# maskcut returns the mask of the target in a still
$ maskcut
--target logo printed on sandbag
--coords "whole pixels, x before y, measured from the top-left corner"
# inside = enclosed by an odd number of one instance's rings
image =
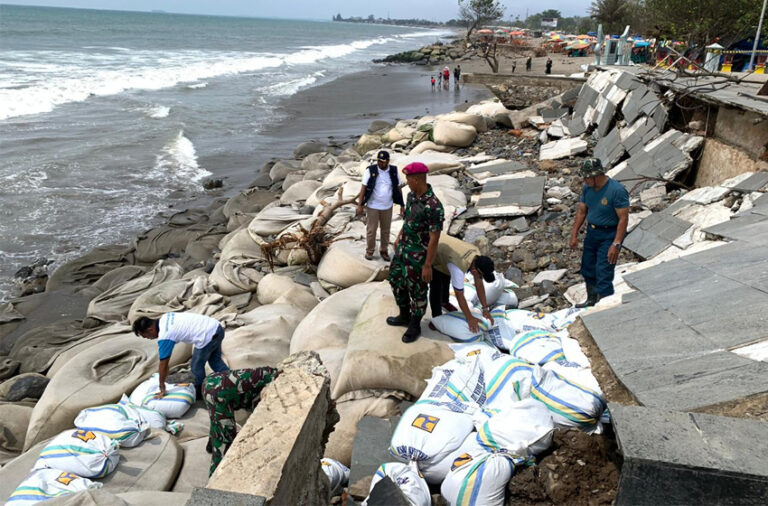
[[[80,477],[75,474],[66,472],[62,472],[56,479],[56,481],[68,487],[70,483]]]
[[[531,313],[531,317],[538,320],[544,319],[546,315],[544,315],[546,314],[541,312]]]
[[[451,466],[451,471],[452,471],[464,465],[473,460],[472,456],[468,453],[464,453],[458,457],[454,460]]]
[[[481,353],[481,350],[477,349],[478,350],[474,350],[466,354],[467,357],[478,355]]]
[[[73,433],[72,437],[79,439],[84,442],[90,441],[96,438],[96,437],[93,431],[78,430]]]
[[[434,429],[439,421],[439,418],[423,414],[419,414],[414,420],[412,424],[413,427],[423,430],[427,432],[432,433]]]

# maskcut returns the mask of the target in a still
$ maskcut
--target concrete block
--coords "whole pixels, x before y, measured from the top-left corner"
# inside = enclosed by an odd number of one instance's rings
[[[524,237],[523,235],[508,235],[497,238],[493,243],[493,246],[501,248],[509,248],[514,247],[518,245],[523,241]]]
[[[266,498],[252,495],[228,491],[217,490],[204,488],[195,488],[185,506],[266,506]]]
[[[588,148],[588,144],[586,140],[575,138],[568,138],[547,143],[541,146],[539,160],[559,159],[564,158],[585,152]]]
[[[765,464],[768,424],[763,422],[722,417],[704,414],[661,411],[638,406],[621,406],[610,402],[609,407],[618,443],[624,460],[616,498],[616,505],[699,504],[763,504],[768,496],[768,468]]]
[[[605,136],[598,141],[593,151],[593,155],[600,160],[603,166],[607,169],[613,167],[616,162],[618,162],[625,152],[625,148],[620,139],[619,128],[614,128]]]
[[[691,224],[677,217],[661,213],[654,213],[646,218],[629,234],[624,242],[624,247],[644,258],[651,258],[665,249],[690,228]]]
[[[546,176],[538,176],[518,179],[496,178],[488,179],[476,204],[475,208],[480,216],[523,216],[535,213],[541,208]]]

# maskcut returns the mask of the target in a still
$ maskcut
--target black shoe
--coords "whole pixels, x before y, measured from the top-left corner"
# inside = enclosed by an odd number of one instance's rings
[[[585,308],[594,306],[601,298],[593,285],[586,285],[587,293],[587,297],[586,301],[575,306],[577,308]]]
[[[396,317],[389,317],[386,319],[386,323],[391,326],[407,326],[409,323],[411,318],[410,315],[410,311],[408,307],[400,307],[400,314]]]
[[[213,447],[212,446],[212,442],[210,438],[209,438],[206,445],[206,449],[205,447],[207,453],[211,454],[212,452]]]
[[[410,343],[416,341],[420,337],[421,331],[421,318],[413,317],[410,320],[408,327],[402,338],[402,342],[406,343]]]

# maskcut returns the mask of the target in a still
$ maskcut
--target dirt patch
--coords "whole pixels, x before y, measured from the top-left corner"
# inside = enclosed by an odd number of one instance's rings
[[[715,415],[732,417],[768,421],[768,393],[761,393],[755,395],[716,405],[704,407],[695,411],[697,412]]]
[[[621,459],[611,427],[607,426],[607,432],[601,435],[588,435],[580,430],[574,429],[556,432],[552,451],[540,459],[538,465],[518,470],[509,483],[507,489],[506,505],[525,506],[560,505],[595,505],[612,504],[615,498],[620,473]]]

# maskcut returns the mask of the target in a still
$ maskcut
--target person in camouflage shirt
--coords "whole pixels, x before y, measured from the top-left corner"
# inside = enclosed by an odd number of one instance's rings
[[[428,167],[422,163],[414,162],[403,168],[410,191],[406,205],[403,227],[395,244],[395,253],[390,266],[389,280],[400,314],[396,317],[387,317],[387,324],[395,326],[408,326],[401,340],[407,344],[419,338],[421,330],[420,326],[427,304],[428,283],[432,280],[432,266],[436,253],[444,218],[443,206],[435,195],[431,186],[427,182]]]
[[[213,373],[206,377],[203,386],[203,398],[210,417],[210,429],[207,449],[212,455],[209,476],[213,473],[236,437],[235,411],[239,409],[253,410],[260,400],[260,394],[263,388],[277,377],[278,370],[270,367],[239,369],[227,372]]]

